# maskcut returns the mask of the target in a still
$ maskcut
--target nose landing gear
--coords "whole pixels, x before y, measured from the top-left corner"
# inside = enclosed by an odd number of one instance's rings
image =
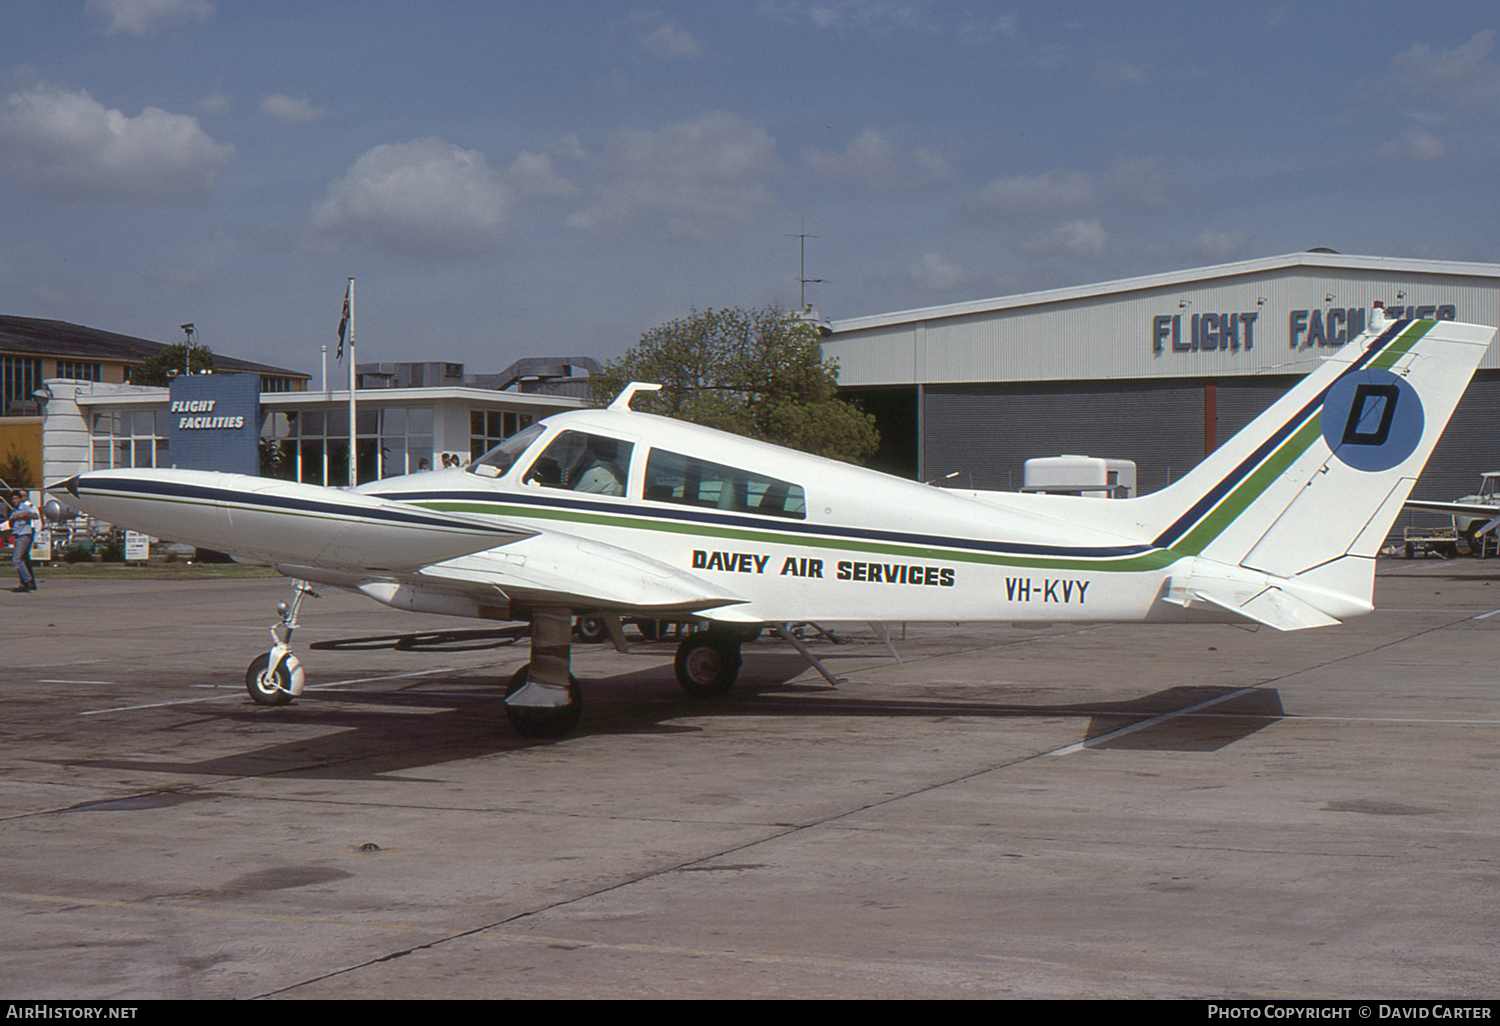
[[[257,704],[275,706],[287,704],[302,693],[305,683],[304,672],[300,663],[290,650],[290,641],[297,624],[297,617],[303,597],[307,595],[318,597],[304,581],[293,581],[294,598],[291,604],[278,603],[277,609],[280,619],[269,628],[273,644],[268,652],[257,656],[248,667],[245,676],[247,692]]]

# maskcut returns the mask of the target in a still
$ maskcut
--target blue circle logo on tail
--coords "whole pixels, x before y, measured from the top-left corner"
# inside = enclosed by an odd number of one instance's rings
[[[1327,391],[1321,414],[1323,438],[1340,461],[1358,470],[1375,472],[1389,469],[1401,463],[1415,451],[1422,437],[1425,419],[1419,395],[1405,380],[1387,371],[1376,369],[1362,369],[1339,378]]]

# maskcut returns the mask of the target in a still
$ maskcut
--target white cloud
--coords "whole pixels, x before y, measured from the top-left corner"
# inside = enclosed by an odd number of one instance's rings
[[[514,204],[512,191],[490,167],[482,153],[462,149],[439,138],[425,138],[402,144],[386,144],[374,147],[358,158],[344,176],[331,184],[326,197],[314,210],[313,227],[331,235],[360,240],[382,249],[409,255],[445,257],[473,256],[497,249],[502,244],[507,215]]]
[[[933,34],[942,30],[930,3],[919,0],[768,0],[760,6],[764,14],[786,21],[806,21],[819,29],[883,36],[894,30]]]
[[[567,219],[568,226],[583,231],[659,226],[675,237],[701,239],[716,235],[729,223],[743,223],[774,202],[766,181],[777,171],[776,142],[764,129],[751,125],[733,113],[715,112],[693,121],[671,126],[658,131],[618,130],[609,137],[601,157],[590,159],[593,175],[590,205]]]
[[[208,116],[218,116],[231,112],[234,108],[234,103],[231,97],[221,91],[217,91],[201,99],[196,105],[195,109],[201,114]]]
[[[263,102],[260,109],[263,113],[289,124],[307,124],[326,116],[327,109],[314,106],[308,98],[298,99],[282,93],[267,97]]]
[[[952,178],[954,173],[945,158],[935,151],[919,148],[903,154],[890,141],[873,129],[865,129],[843,152],[825,151],[810,147],[803,149],[803,157],[815,174],[825,178],[854,180],[876,190],[920,187]]]
[[[1186,188],[1183,174],[1172,169],[1165,159],[1157,154],[1138,158],[1119,159],[1103,177],[1103,183],[1114,200],[1133,207],[1149,210],[1163,210],[1176,205]]]
[[[704,48],[693,35],[673,22],[666,20],[658,13],[643,13],[631,17],[629,21],[633,27],[638,44],[652,56],[662,59],[695,59],[704,56]]]
[[[1451,155],[1452,149],[1448,143],[1425,128],[1413,127],[1382,145],[1378,151],[1379,155],[1385,158],[1398,161],[1427,162],[1442,160]]]
[[[575,195],[578,191],[573,183],[556,171],[551,155],[524,151],[512,163],[508,171],[508,179],[522,195],[543,198],[561,198]]]
[[[1112,205],[1155,211],[1167,209],[1178,203],[1185,190],[1182,174],[1173,170],[1160,155],[1137,158],[1121,158],[1103,172],[1093,174],[1081,171],[1052,171],[1032,176],[1023,175],[993,180],[980,191],[980,206],[1011,216],[1045,216],[1065,211]]]
[[[1217,231],[1205,228],[1192,242],[1188,248],[1194,259],[1216,262],[1224,262],[1240,256],[1249,245],[1253,238],[1250,232],[1242,231]]]
[[[1141,65],[1118,62],[1110,60],[1101,60],[1096,64],[1095,73],[1096,79],[1102,84],[1112,87],[1125,87],[1145,84],[1150,80]]]
[[[1096,191],[1092,179],[1081,171],[1066,172],[1049,172],[1036,176],[1015,176],[992,181],[981,192],[980,199],[984,205],[1009,213],[1044,213],[1090,205],[1095,201]]]
[[[1032,238],[1022,248],[1039,255],[1053,255],[1074,257],[1087,259],[1099,256],[1104,252],[1108,240],[1107,233],[1098,220],[1088,219],[1079,219],[1067,223]]]
[[[128,34],[139,36],[148,36],[165,29],[185,24],[200,24],[205,22],[215,13],[215,5],[207,0],[87,0],[86,12],[101,24],[100,32],[105,35]]]
[[[1468,41],[1449,51],[1435,51],[1426,43],[1418,43],[1392,60],[1392,73],[1398,85],[1418,95],[1434,96],[1463,109],[1483,108],[1492,110],[1500,101],[1500,66],[1490,59],[1496,34],[1494,29],[1485,29],[1475,33]]]
[[[947,290],[967,283],[971,277],[964,268],[938,253],[929,251],[909,272],[912,281],[921,288],[936,290]]]
[[[116,109],[107,109],[84,91],[72,92],[39,85],[9,96],[0,110],[0,150],[21,180],[39,194],[63,198],[162,198],[203,194],[212,188],[222,170],[235,160],[234,146],[216,142],[202,130],[196,118],[148,107],[132,119]]]

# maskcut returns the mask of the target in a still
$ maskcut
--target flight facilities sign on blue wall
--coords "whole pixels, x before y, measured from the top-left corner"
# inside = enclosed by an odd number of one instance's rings
[[[169,460],[178,469],[213,470],[253,475],[259,475],[260,377],[256,374],[208,374],[204,375],[180,375],[171,379],[168,434]]]

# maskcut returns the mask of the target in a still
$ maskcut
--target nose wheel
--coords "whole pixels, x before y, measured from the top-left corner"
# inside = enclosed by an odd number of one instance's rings
[[[293,581],[294,598],[291,604],[278,603],[277,610],[280,619],[269,628],[273,643],[269,651],[258,656],[248,666],[245,677],[247,691],[253,701],[260,705],[277,706],[288,704],[302,692],[305,681],[304,672],[298,660],[290,651],[290,641],[297,624],[297,616],[303,596],[316,595],[303,581]]]
[[[247,668],[245,679],[248,693],[257,704],[272,706],[289,704],[293,697],[293,674],[300,675],[301,669],[295,657],[286,652],[272,669],[270,653],[261,653]]]

